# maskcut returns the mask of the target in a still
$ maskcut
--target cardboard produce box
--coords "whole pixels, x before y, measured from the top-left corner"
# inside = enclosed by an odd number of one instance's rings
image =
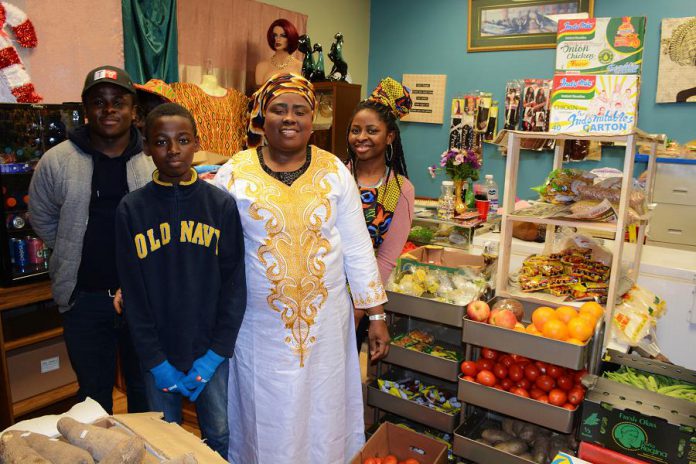
[[[468,269],[477,273],[485,271],[485,261],[482,255],[472,255],[460,250],[446,248],[439,246],[427,245],[419,247],[400,256],[397,261],[397,268],[402,269],[404,265],[411,264],[423,265],[435,269],[443,269],[449,271],[455,271],[459,269]]]
[[[646,17],[619,17],[615,18],[564,19],[558,20],[556,56],[556,73],[562,73],[640,75],[641,70],[646,21]]]
[[[385,422],[380,426],[355,457],[351,460],[351,464],[361,464],[368,458],[377,457],[382,458],[390,454],[396,456],[400,462],[410,458],[416,459],[419,464],[447,464],[447,445],[413,431],[398,426],[389,422]]]
[[[582,441],[596,444],[634,458],[652,463],[669,464],[696,464],[696,404],[686,400],[667,396],[600,377],[589,375],[582,382],[587,382],[589,387],[582,405],[582,418],[579,429],[579,436]]]
[[[639,92],[639,77],[631,75],[563,75],[557,74],[554,79],[551,101],[550,132],[585,135],[594,134],[627,134],[632,132],[636,124]]]

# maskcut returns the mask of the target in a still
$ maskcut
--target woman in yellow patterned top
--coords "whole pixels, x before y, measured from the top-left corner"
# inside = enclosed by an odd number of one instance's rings
[[[308,144],[316,102],[312,85],[299,75],[285,74],[272,77],[256,92],[250,118],[249,149],[239,153],[220,169],[214,182],[235,197],[244,230],[246,252],[247,308],[230,365],[229,389],[230,461],[237,464],[280,463],[324,464],[348,462],[364,443],[363,408],[358,357],[354,342],[353,304],[372,315],[369,332],[371,357],[375,360],[386,355],[390,341],[382,306],[386,300],[356,186],[350,172],[335,155]],[[265,136],[267,146],[258,145]]]

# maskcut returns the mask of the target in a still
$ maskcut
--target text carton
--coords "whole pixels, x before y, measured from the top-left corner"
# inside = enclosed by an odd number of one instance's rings
[[[631,133],[636,125],[639,89],[639,77],[632,75],[564,75],[556,74],[551,99],[550,132],[583,135],[601,134],[606,135],[621,135]]]
[[[639,75],[641,72],[646,20],[646,17],[618,17],[613,18],[563,19],[558,21],[556,56],[556,73]]]

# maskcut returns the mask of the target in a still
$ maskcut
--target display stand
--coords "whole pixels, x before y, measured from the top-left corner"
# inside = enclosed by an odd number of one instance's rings
[[[598,322],[593,338],[583,346],[576,345],[497,327],[465,319],[463,324],[462,341],[467,344],[466,359],[474,358],[476,346],[513,353],[576,370],[585,368],[594,373],[598,370],[600,358],[609,336],[613,311],[619,297],[617,292],[624,252],[624,232],[628,223],[628,206],[633,177],[636,142],[640,140],[651,144],[646,181],[648,203],[652,198],[652,184],[656,163],[656,148],[661,139],[639,131],[623,136],[578,136],[544,133],[509,131],[504,197],[502,205],[502,223],[496,286],[496,297],[512,297],[523,302],[525,314],[524,320],[529,321],[536,305],[555,307],[565,303],[559,298],[539,293],[528,294],[512,290],[509,283],[513,223],[518,222],[529,222],[554,226],[580,227],[614,233],[613,250],[607,302],[604,319]],[[554,153],[553,170],[563,167],[563,142],[567,139],[575,139],[626,143],[621,194],[616,224],[515,215],[515,210],[521,141],[527,139],[549,139],[557,141]],[[504,414],[563,433],[571,433],[577,421],[578,410],[569,410],[461,379],[457,396],[462,402]],[[465,434],[471,427],[465,423],[455,431],[453,448],[455,454],[471,459],[475,456],[481,456],[481,446]],[[647,222],[643,220],[628,272],[630,278],[637,279]],[[504,452],[495,458],[496,462],[517,462]],[[547,227],[546,243],[552,243],[556,227]],[[486,453],[496,453],[495,449],[484,446]]]
[[[389,303],[384,307],[390,318],[390,333],[401,333],[419,329],[434,334],[436,344],[461,353],[460,334],[464,315],[466,311],[465,307],[387,291]],[[456,392],[459,369],[459,362],[392,345],[388,356],[378,365],[377,372],[378,377],[388,371],[390,380],[395,380],[404,375],[412,375],[423,382],[454,393]],[[382,392],[375,381],[367,387],[367,404],[376,408],[375,423],[380,411],[386,411],[426,426],[449,433],[453,432],[459,422],[459,414],[453,415],[437,411],[408,400]]]
[[[6,288],[0,288],[0,430],[14,423],[16,418],[71,397],[77,393],[78,386],[67,359],[62,359],[58,366],[46,368],[46,374],[38,374],[42,366],[24,365],[23,359],[32,360],[32,350],[48,353],[47,359],[53,358],[52,348],[58,345],[63,332],[57,308],[51,302],[50,281],[44,281],[25,285]],[[38,380],[38,387],[42,392],[19,400],[13,398],[11,384],[22,381],[29,376]],[[13,357],[21,362],[16,363],[10,362]],[[46,378],[36,378],[42,375]]]
[[[343,160],[347,158],[347,131],[354,109],[360,101],[361,85],[337,81],[313,82],[318,107],[315,111],[314,131],[311,138],[310,143],[334,154]]]

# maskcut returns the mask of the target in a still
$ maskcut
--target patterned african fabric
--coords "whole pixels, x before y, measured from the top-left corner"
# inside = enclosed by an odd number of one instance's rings
[[[247,148],[254,148],[261,145],[265,134],[263,128],[265,120],[265,113],[270,102],[277,96],[287,93],[292,93],[297,94],[306,99],[312,111],[314,111],[316,106],[316,99],[313,86],[308,80],[301,76],[288,73],[278,73],[267,80],[253,95],[251,100],[248,105],[248,123],[246,144]]]
[[[410,97],[410,89],[388,76],[381,81],[368,98],[369,101],[373,101],[381,104],[389,108],[389,109],[396,119],[400,119],[404,116],[408,114],[412,106],[412,100]]]
[[[392,176],[388,176],[388,180],[383,182],[377,187],[359,187],[365,222],[373,244],[373,248],[376,249],[381,245],[389,230],[401,193],[400,185],[404,185],[404,177],[400,175],[396,177]]]
[[[245,316],[237,339],[234,356],[230,360],[228,415],[230,430],[230,462],[237,464],[328,464],[341,464],[349,461],[364,443],[363,407],[358,353],[356,349],[352,298],[357,308],[368,308],[386,301],[369,235],[366,230],[357,187],[348,169],[331,153],[312,147],[312,158],[308,170],[289,187],[264,172],[255,150],[250,149],[237,154],[219,170],[214,182],[233,196],[240,214],[245,238],[246,272],[248,293]]]
[[[176,94],[175,102],[180,104],[190,111],[195,119],[200,140],[200,149],[229,157],[241,150],[246,137],[246,113],[248,98],[240,92],[234,89],[227,89],[227,95],[219,97],[208,95],[198,85],[190,83],[172,83],[171,85]]]

